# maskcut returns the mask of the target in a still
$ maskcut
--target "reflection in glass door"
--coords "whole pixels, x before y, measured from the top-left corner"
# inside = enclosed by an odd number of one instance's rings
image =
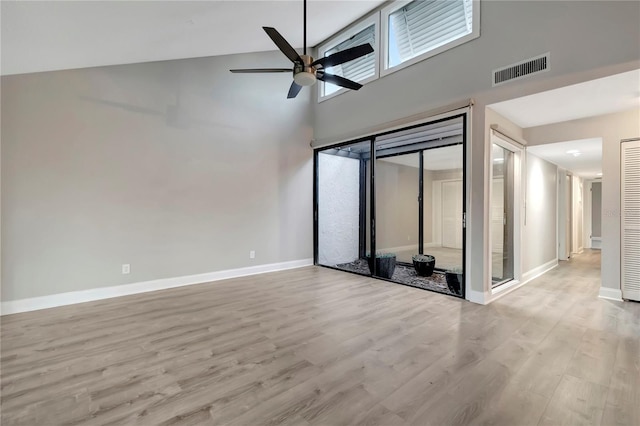
[[[491,229],[492,281],[493,287],[514,279],[514,161],[515,153],[493,142],[492,149],[491,209]]]
[[[380,158],[376,159],[376,251],[383,253],[395,253],[397,262],[412,263],[412,256],[419,253],[419,226],[418,222],[419,214],[420,176],[420,152]]]

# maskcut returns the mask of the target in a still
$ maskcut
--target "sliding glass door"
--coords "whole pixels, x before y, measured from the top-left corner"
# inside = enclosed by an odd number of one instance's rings
[[[465,195],[464,152],[467,115],[460,116],[373,136],[359,141],[315,150],[315,260],[316,264],[366,275],[372,275],[402,284],[464,297]]]
[[[368,186],[366,166],[370,157],[370,142],[362,142],[324,150],[316,154],[316,219],[317,223],[316,230],[317,245],[316,252],[316,264],[346,269],[365,274],[369,273],[367,265],[363,265],[360,259],[364,257],[367,224],[365,215]]]

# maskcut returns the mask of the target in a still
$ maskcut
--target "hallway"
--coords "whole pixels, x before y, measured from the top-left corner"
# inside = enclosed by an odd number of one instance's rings
[[[582,424],[623,425],[640,424],[640,302],[617,302],[598,298],[600,283],[600,266],[601,254],[599,250],[585,250],[582,254],[576,255],[569,260],[560,262],[559,266],[509,295],[493,304],[499,309],[517,309],[521,315],[530,308],[537,311],[530,321],[530,327],[524,326],[515,334],[531,337],[539,333],[548,333],[513,377],[514,381],[535,393],[551,396],[539,424]]]

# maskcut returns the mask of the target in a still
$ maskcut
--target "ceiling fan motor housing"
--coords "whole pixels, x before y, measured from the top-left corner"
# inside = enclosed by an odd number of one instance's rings
[[[316,69],[311,65],[313,62],[313,58],[308,55],[299,55],[303,62],[302,63],[296,62],[293,70],[295,83],[301,86],[309,86],[314,85],[317,79],[316,76]]]

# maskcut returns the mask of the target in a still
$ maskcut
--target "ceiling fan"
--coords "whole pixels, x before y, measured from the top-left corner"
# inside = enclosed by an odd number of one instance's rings
[[[299,55],[296,51],[274,27],[262,27],[276,45],[293,63],[293,69],[289,68],[234,69],[229,70],[233,73],[268,73],[293,72],[293,80],[286,98],[295,98],[304,86],[311,86],[318,80],[354,90],[358,90],[363,86],[356,82],[337,75],[325,72],[327,68],[345,63],[361,57],[373,52],[373,47],[368,43],[347,49],[316,60],[307,54],[306,37],[306,0],[303,0],[303,30],[304,34],[303,49],[303,55]]]

